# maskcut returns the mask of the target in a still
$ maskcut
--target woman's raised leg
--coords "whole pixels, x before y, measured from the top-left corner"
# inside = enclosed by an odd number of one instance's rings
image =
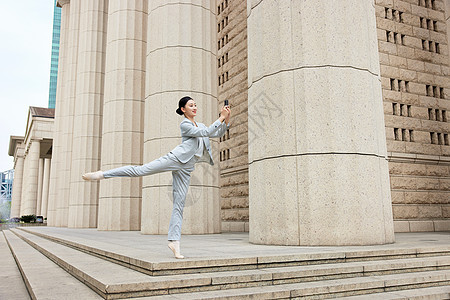
[[[111,178],[116,177],[136,177],[149,175],[167,171],[174,171],[178,170],[182,167],[182,163],[177,160],[170,152],[169,154],[154,160],[146,164],[139,166],[134,166],[130,165],[117,168],[106,171],[100,171],[89,173],[87,173],[82,176],[84,180],[98,180]]]

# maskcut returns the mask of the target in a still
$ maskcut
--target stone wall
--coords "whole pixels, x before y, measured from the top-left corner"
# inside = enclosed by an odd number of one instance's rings
[[[220,188],[222,223],[222,231],[248,231],[249,210],[248,191],[248,129],[247,64],[247,1],[218,0],[217,5],[218,57],[218,92],[219,102],[222,106],[225,99],[229,99],[232,110],[231,127],[227,133],[220,141]]]
[[[450,166],[449,125],[448,121],[450,104],[448,91],[450,87],[448,45],[443,0],[376,0],[377,26],[386,129],[394,219],[396,232],[421,231],[438,231],[450,229],[450,207],[449,203],[450,187]]]
[[[450,229],[450,205],[449,200],[450,186],[449,107],[449,65],[447,24],[449,13],[445,14],[445,3],[441,0],[375,0],[380,62],[391,185],[395,230],[399,232],[416,231],[437,231]],[[247,77],[247,1],[233,1],[217,0],[219,101],[229,99],[233,109],[232,126],[229,133],[221,141],[220,146],[222,231],[248,231],[248,146],[252,133],[248,131],[248,114]]]

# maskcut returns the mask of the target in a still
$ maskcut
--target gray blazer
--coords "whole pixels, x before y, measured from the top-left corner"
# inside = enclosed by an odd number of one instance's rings
[[[189,161],[195,154],[199,148],[201,144],[201,139],[203,139],[204,144],[209,155],[209,160],[208,162],[212,165],[214,165],[209,138],[222,137],[225,133],[229,126],[227,126],[225,122],[221,123],[218,118],[211,126],[207,127],[202,123],[197,123],[198,127],[194,126],[196,125],[188,119],[184,118],[180,125],[182,139],[182,143],[173,149],[171,152],[180,162],[185,163]]]

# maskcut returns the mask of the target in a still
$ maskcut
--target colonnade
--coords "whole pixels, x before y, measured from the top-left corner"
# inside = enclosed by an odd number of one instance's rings
[[[26,145],[20,142],[16,146],[15,152],[14,180],[12,194],[11,212],[10,214],[11,218],[27,215],[34,215],[47,217],[48,198],[49,188],[51,159],[44,157],[45,155],[40,152],[40,139],[32,140]]]
[[[248,51],[248,127],[256,136],[249,144],[250,241],[254,243],[289,245],[361,245],[390,243],[394,241],[375,18],[373,0],[329,1],[247,1]],[[39,141],[32,141],[24,153],[21,213],[48,210],[48,225],[76,228],[96,227],[100,230],[140,230],[145,234],[166,234],[172,205],[171,174],[166,173],[140,178],[117,178],[96,182],[82,182],[81,175],[86,172],[148,162],[167,153],[181,141],[179,127],[182,118],[175,114],[178,99],[189,94],[194,98],[199,108],[198,120],[209,125],[218,117],[216,0],[151,1],[139,0],[58,0],[62,13],[60,54],[51,171],[47,170],[49,162],[39,161]],[[220,233],[219,167],[199,164],[192,176],[184,217],[183,234]],[[213,152],[218,163],[218,140],[212,140]],[[44,199],[48,193],[49,202],[32,202],[36,197]],[[39,187],[47,184],[50,173],[50,191]],[[20,172],[20,156],[16,163]]]
[[[167,232],[171,208],[171,174],[154,175],[147,178],[118,178],[97,182],[83,182],[80,176],[86,172],[148,162],[167,153],[180,142],[179,127],[182,118],[175,114],[178,99],[186,95],[193,96],[199,107],[199,119],[205,123],[212,123],[218,116],[216,62],[216,9],[214,0],[169,2],[165,1],[59,0],[58,5],[62,7],[61,41],[55,119],[54,154],[51,170],[52,175],[48,209],[49,213],[48,225],[76,228],[96,227],[100,230],[139,230],[148,234],[159,234]],[[199,166],[193,175],[185,212],[183,233],[216,233],[220,231],[220,216],[218,170],[217,166]],[[212,146],[217,154],[218,141],[213,141]]]

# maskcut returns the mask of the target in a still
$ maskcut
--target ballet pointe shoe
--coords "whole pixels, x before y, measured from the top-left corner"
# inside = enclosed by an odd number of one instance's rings
[[[92,181],[104,179],[103,173],[102,171],[99,171],[95,172],[87,173],[83,175],[82,174],[82,178],[87,181]]]
[[[172,250],[173,254],[174,254],[175,258],[179,259],[183,259],[184,257],[184,256],[180,254],[180,242],[178,241],[170,241],[168,244],[169,249]]]

